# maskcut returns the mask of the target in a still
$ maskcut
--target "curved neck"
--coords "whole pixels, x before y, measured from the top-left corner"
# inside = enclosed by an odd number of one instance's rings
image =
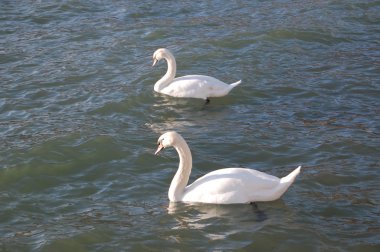
[[[175,77],[176,73],[176,62],[174,56],[170,54],[167,54],[163,57],[166,59],[168,68],[166,73],[161,79],[156,82],[154,86],[154,90],[157,92],[159,92],[169,84],[172,82]]]
[[[179,166],[177,171],[171,183],[168,194],[169,200],[175,202],[181,200],[184,193],[185,188],[188,182],[192,167],[192,157],[191,152],[189,148],[184,139],[181,138],[175,146],[173,146],[177,151],[180,159]]]

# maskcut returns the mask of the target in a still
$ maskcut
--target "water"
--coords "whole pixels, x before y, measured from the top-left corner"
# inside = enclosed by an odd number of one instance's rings
[[[0,251],[58,251],[203,250],[214,251],[239,249],[245,251],[380,251],[380,209],[379,172],[380,160],[380,1],[246,1],[235,3],[231,1],[162,1],[158,2],[106,1],[0,1]],[[193,152],[194,166],[190,181],[215,169],[226,167],[250,167],[281,177],[301,164],[304,168],[295,183],[281,199],[275,202],[229,206],[168,204],[167,191],[179,160],[174,150],[167,150],[159,158],[153,155],[159,134],[173,129],[183,134]],[[153,92],[153,84],[167,71],[164,62],[152,69],[152,54],[159,47],[168,47],[177,58],[178,74],[206,74],[231,83],[241,79],[243,83],[224,98],[213,99],[207,106],[202,100],[170,98]]]

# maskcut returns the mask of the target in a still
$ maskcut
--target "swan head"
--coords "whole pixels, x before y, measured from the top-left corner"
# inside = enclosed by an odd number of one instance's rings
[[[153,57],[153,65],[151,66],[155,66],[160,60],[166,58],[169,54],[170,56],[172,55],[170,51],[168,49],[164,48],[159,48],[161,49],[158,49],[154,52]]]
[[[157,142],[158,146],[157,151],[156,149],[155,155],[156,155],[162,150],[165,148],[170,147],[177,144],[175,143],[182,138],[177,132],[173,131],[170,131],[165,133],[160,136]]]

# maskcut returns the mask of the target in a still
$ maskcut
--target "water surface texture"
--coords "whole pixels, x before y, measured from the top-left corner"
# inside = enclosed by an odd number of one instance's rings
[[[0,1],[0,251],[163,251],[217,251],[230,250],[253,251],[380,251],[380,1],[289,1],[77,1]],[[190,181],[212,170],[225,167],[249,167],[281,177],[302,164],[302,173],[281,200],[256,205],[206,205],[168,204],[167,191],[178,164],[177,152],[168,149],[160,156],[153,155],[158,137],[167,130],[176,130],[186,139],[193,153],[194,165]],[[161,47],[168,47],[177,58],[178,75],[201,74],[213,76],[228,83],[241,79],[242,83],[226,97],[211,99],[210,105],[199,99],[177,99],[154,93],[153,84],[167,71],[165,62],[151,68],[153,51]]]

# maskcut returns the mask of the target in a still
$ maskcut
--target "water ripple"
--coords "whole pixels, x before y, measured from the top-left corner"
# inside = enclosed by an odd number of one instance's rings
[[[70,1],[1,1],[0,6],[0,164],[0,245],[3,250],[18,251],[50,251],[66,249],[81,251],[155,250],[161,248],[180,250],[278,250],[379,251],[379,197],[378,182],[380,121],[379,84],[379,1],[252,1],[248,2],[208,1],[148,3],[144,1],[132,4],[127,1]],[[168,151],[160,158],[153,155],[158,136],[166,130],[177,130],[185,137],[193,153],[194,165],[190,181],[217,168],[237,166],[254,168],[281,177],[298,165],[303,165],[303,172],[281,201],[244,206],[168,205],[167,190],[178,163],[176,152]],[[227,82],[244,81],[229,96],[213,100],[206,106],[200,100],[170,98],[153,92],[153,85],[166,71],[165,63],[151,69],[153,51],[160,47],[167,47],[176,55],[179,75],[200,74],[214,76]]]

